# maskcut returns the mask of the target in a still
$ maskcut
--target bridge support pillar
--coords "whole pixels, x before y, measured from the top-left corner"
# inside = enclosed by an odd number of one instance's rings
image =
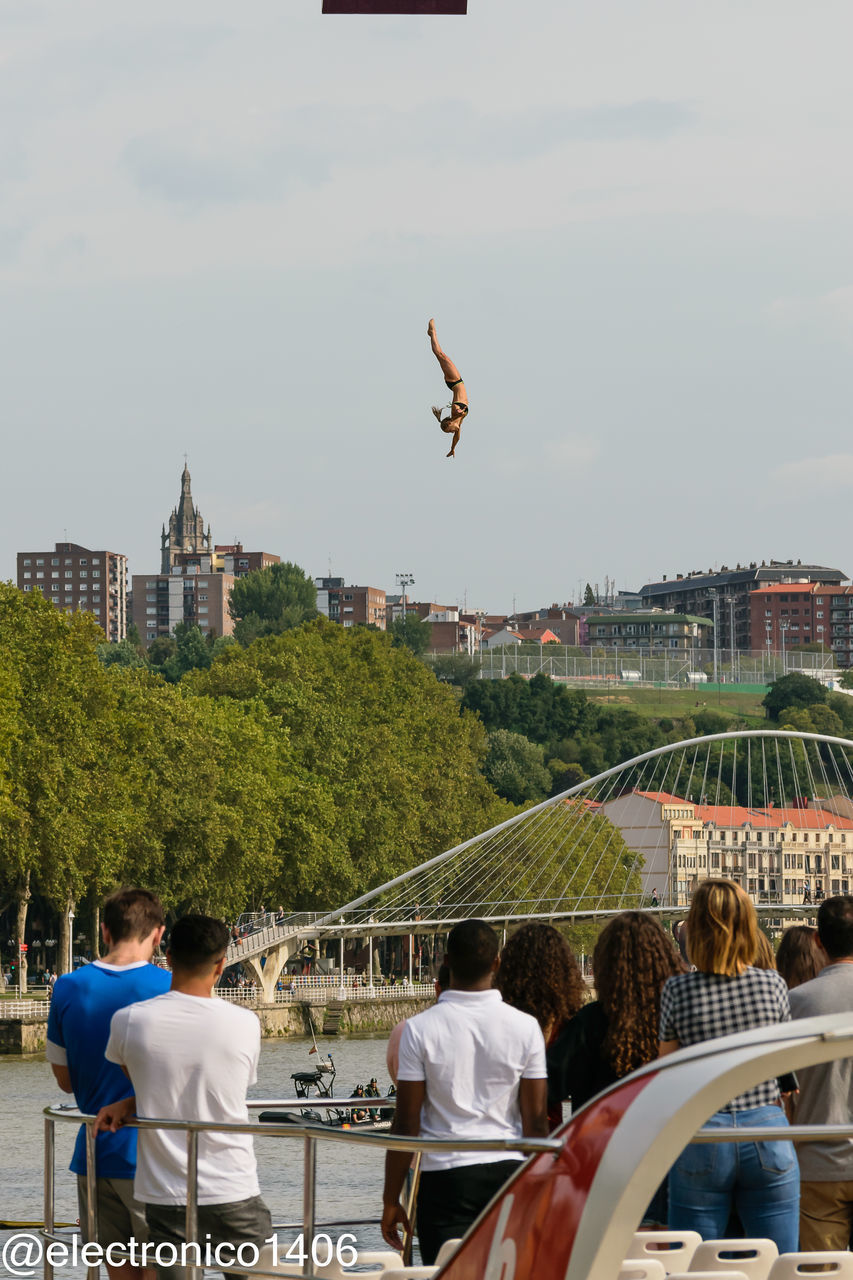
[[[264,1003],[274,1003],[276,986],[283,967],[300,946],[302,941],[297,937],[292,937],[283,941],[276,947],[265,953],[265,964],[261,966],[261,957],[249,957],[242,961],[256,985],[260,987]]]

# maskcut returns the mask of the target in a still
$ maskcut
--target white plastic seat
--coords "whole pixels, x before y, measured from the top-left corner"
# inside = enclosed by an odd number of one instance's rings
[[[666,1273],[663,1263],[650,1257],[648,1258],[627,1260],[623,1263],[619,1273],[618,1280],[666,1280]]]
[[[644,1261],[649,1259],[661,1262],[667,1275],[673,1272],[684,1272],[689,1268],[692,1257],[701,1240],[699,1233],[692,1231],[636,1231],[625,1262],[640,1259]]]
[[[704,1241],[697,1246],[688,1268],[689,1272],[742,1272],[751,1280],[767,1280],[771,1267],[778,1256],[778,1249],[774,1241],[762,1238],[730,1239]],[[732,1254],[732,1257],[723,1257],[722,1254]]]
[[[853,1280],[853,1252],[800,1252],[780,1255],[773,1263],[769,1273],[769,1280],[802,1280],[802,1277],[820,1275],[822,1280],[827,1276],[832,1277],[836,1280]]]
[[[444,1242],[439,1249],[436,1258],[436,1266],[439,1268],[445,1265],[455,1253],[461,1243],[461,1238],[452,1238]]]
[[[749,1280],[744,1272],[732,1270],[716,1271],[691,1271],[681,1273],[671,1273],[669,1280]]]

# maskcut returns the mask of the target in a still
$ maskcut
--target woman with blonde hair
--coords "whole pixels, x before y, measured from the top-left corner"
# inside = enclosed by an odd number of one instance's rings
[[[695,890],[687,920],[687,954],[696,971],[670,978],[661,998],[660,1056],[699,1042],[791,1020],[786,983],[776,971],[754,967],[760,941],[756,915],[752,901],[739,885],[729,880],[708,879]],[[798,1249],[799,1171],[793,1144],[786,1141],[689,1145],[674,1164],[669,1177],[669,1227],[676,1230],[694,1229],[706,1239],[724,1238],[731,1211],[736,1210],[747,1236],[774,1239],[780,1253]],[[762,1082],[727,1102],[705,1125],[712,1128],[775,1127],[787,1125],[777,1080]]]

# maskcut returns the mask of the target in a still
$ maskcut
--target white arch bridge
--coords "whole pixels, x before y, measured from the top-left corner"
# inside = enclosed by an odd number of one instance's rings
[[[229,948],[228,963],[242,962],[270,1000],[283,967],[306,944],[338,939],[342,970],[344,940],[365,939],[372,969],[373,938],[396,935],[437,938],[461,920],[477,915],[503,930],[527,920],[585,921],[640,907],[668,915],[684,915],[695,883],[709,876],[725,876],[741,883],[763,916],[780,921],[813,914],[822,897],[851,891],[853,876],[853,741],[836,737],[773,728],[708,735],[656,748],[587,780],[438,855],[331,912],[295,914],[250,935]]]

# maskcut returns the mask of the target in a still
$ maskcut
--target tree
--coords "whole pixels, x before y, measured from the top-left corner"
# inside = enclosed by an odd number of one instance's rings
[[[103,666],[117,665],[130,668],[147,666],[146,659],[130,639],[130,637],[117,642],[105,642],[97,645],[97,656]]]
[[[845,689],[853,689],[853,666],[843,671],[839,682],[841,687]]]
[[[454,685],[463,689],[478,678],[481,665],[479,658],[461,654],[453,654],[439,655],[434,658],[430,665],[437,679]]]
[[[193,673],[181,683],[191,693],[217,699],[231,699],[244,707],[261,705],[288,743],[287,792],[276,810],[280,827],[275,875],[258,889],[293,909],[309,909],[343,903],[511,814],[512,810],[495,796],[480,772],[486,746],[483,728],[473,716],[459,713],[457,698],[405,647],[394,648],[387,633],[348,629],[321,619],[297,630],[261,639],[247,649],[229,648],[204,672]]]
[[[173,635],[157,636],[151,643],[147,651],[148,661],[152,668],[162,667],[177,651],[177,643]]]
[[[177,683],[188,671],[208,668],[213,660],[212,650],[197,624],[181,622],[174,627],[175,652],[163,662],[160,669],[165,679],[171,683]]]
[[[546,798],[551,790],[552,778],[544,762],[544,748],[530,741],[522,735],[499,729],[490,734],[484,769],[486,779],[499,795],[517,805],[532,805]]]
[[[235,623],[234,635],[238,642],[245,646],[261,636],[279,634],[296,627],[316,616],[316,589],[313,582],[298,565],[287,561],[252,572],[234,583],[229,602],[229,612]]]
[[[588,607],[593,607],[597,604],[595,594],[590,583],[587,582],[584,593],[583,602],[583,606]]]
[[[394,619],[391,629],[393,647],[406,647],[417,656],[423,655],[429,647],[432,629],[430,624],[421,619],[414,614],[408,612],[406,616]]]
[[[793,707],[809,707],[819,703],[826,703],[828,695],[826,688],[819,681],[796,672],[782,677],[772,683],[769,690],[762,703],[770,719],[778,722],[782,713]]]

